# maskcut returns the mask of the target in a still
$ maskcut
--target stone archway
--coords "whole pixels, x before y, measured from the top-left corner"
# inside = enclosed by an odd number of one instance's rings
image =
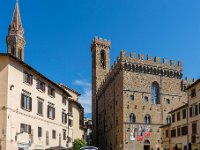
[[[187,146],[185,144],[184,149],[185,150],[187,150]]]
[[[150,150],[150,141],[149,140],[145,140],[144,143],[144,150]]]

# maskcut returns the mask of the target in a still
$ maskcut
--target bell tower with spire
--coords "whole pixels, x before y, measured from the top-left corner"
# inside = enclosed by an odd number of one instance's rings
[[[8,53],[23,61],[24,61],[24,49],[25,45],[24,30],[22,26],[22,24],[21,20],[19,7],[18,0],[16,0],[16,3],[13,15],[11,24],[9,26],[8,30],[8,34],[6,38],[7,48],[7,53]]]

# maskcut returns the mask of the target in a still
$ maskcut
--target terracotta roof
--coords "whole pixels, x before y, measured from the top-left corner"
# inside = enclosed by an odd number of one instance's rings
[[[79,96],[81,95],[81,94],[73,89],[72,89],[65,85],[61,83],[58,83],[59,87],[60,85],[61,87],[71,91],[75,93]]]

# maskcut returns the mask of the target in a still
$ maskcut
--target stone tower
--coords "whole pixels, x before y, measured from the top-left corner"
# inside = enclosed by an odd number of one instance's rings
[[[177,64],[174,60],[161,59],[157,57],[154,58],[148,55],[146,59],[142,53],[137,56],[132,52],[128,56],[125,51],[122,51],[109,70],[110,63],[109,65],[110,42],[101,39],[95,38],[92,43],[91,47],[92,53],[92,102],[93,136],[94,144],[101,150],[133,150],[157,150],[162,149],[162,143],[160,127],[161,126],[170,122],[171,116],[167,113],[183,105],[187,100],[187,93],[184,92],[184,86],[188,83],[182,80],[182,62],[178,60]]]
[[[24,50],[25,44],[24,33],[24,29],[23,29],[21,20],[19,7],[18,0],[16,0],[16,4],[15,7],[11,24],[9,25],[8,34],[6,38],[7,48],[7,52],[12,55],[23,61],[24,61]]]
[[[106,76],[109,72],[110,66],[110,52],[111,42],[101,38],[95,37],[91,45],[92,59],[92,108],[93,132],[93,141],[95,145],[96,143],[96,138],[97,134],[96,130],[97,126],[96,125],[96,121],[99,119],[95,116],[98,116],[96,110],[99,110],[95,107],[97,107],[96,96],[96,94],[101,83]]]

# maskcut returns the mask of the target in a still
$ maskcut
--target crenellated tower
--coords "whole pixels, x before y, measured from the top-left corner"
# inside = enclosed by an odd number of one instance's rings
[[[96,110],[97,105],[96,98],[96,94],[102,82],[105,78],[108,73],[109,73],[110,65],[110,52],[111,42],[106,40],[105,38],[104,40],[101,38],[95,37],[91,44],[92,62],[92,111],[93,129],[93,138],[94,144],[97,144],[96,141],[97,132],[96,131],[97,126],[96,122],[98,118],[97,118],[98,116]]]
[[[20,11],[19,7],[18,0],[16,0],[16,3],[13,15],[11,24],[9,26],[8,30],[8,34],[6,38],[7,48],[7,53],[8,53],[14,56],[23,61],[24,61],[24,49],[25,45],[24,30],[22,26],[22,23],[20,15]]]

